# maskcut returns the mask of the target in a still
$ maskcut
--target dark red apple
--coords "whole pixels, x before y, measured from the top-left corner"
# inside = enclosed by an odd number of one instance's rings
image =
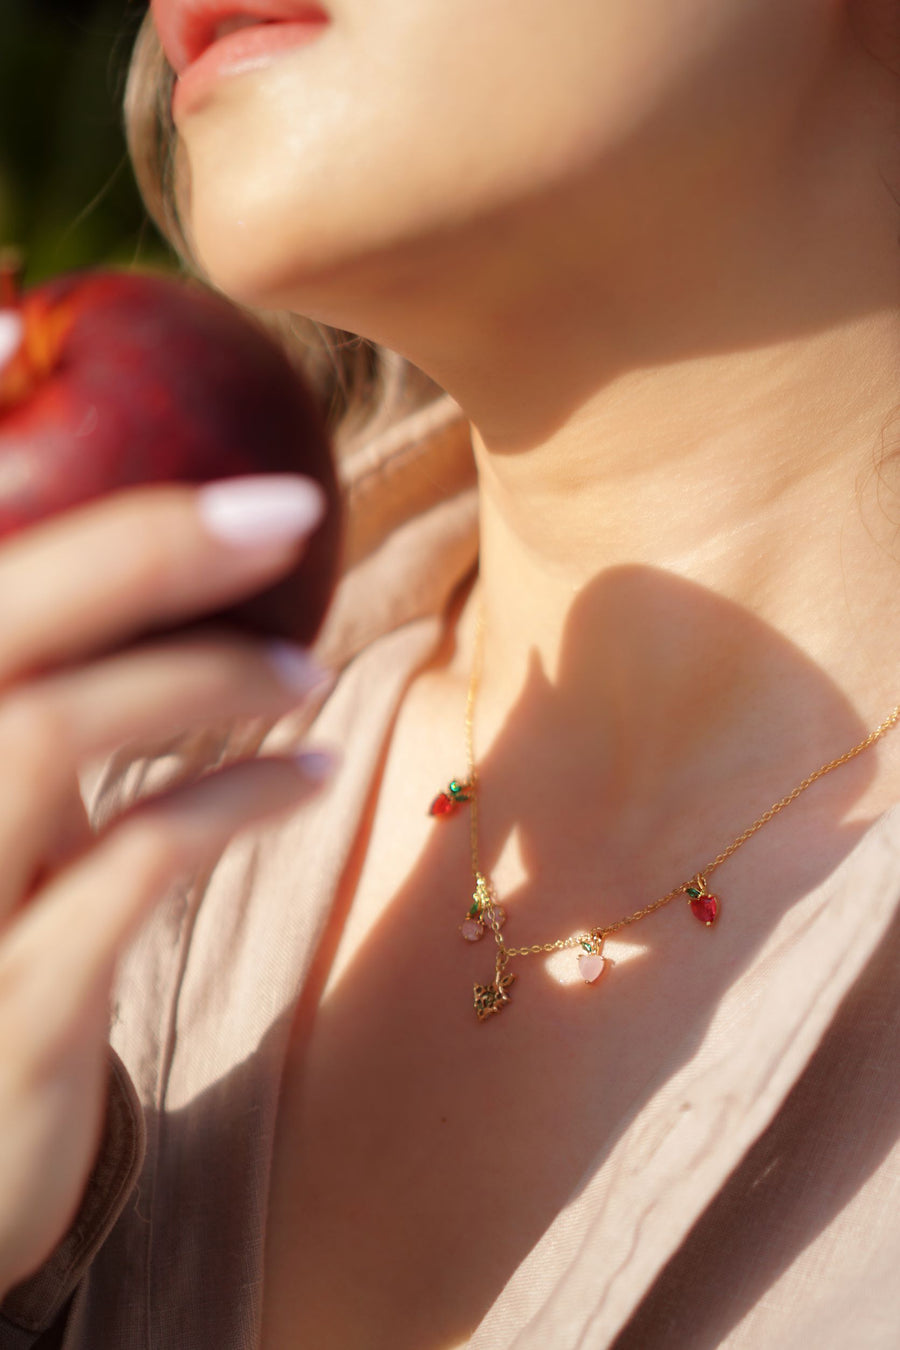
[[[73,506],[126,486],[155,482],[201,482],[246,474],[293,472],[314,477],[325,489],[330,507],[297,566],[273,586],[207,620],[224,620],[257,632],[308,644],[318,631],[336,581],[341,539],[339,490],[323,416],[316,399],[275,340],[262,327],[206,287],[166,276],[110,270],[67,273],[19,296],[9,265],[0,269],[0,405],[0,539]]]

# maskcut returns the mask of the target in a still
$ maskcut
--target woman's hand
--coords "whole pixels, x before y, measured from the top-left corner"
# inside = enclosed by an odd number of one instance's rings
[[[143,801],[95,835],[88,825],[78,788],[78,768],[132,740],[161,736],[234,717],[283,714],[322,677],[302,653],[223,631],[126,641],[153,626],[178,625],[263,589],[293,565],[324,507],[323,494],[306,479],[274,477],[232,480],[205,488],[153,485],[121,492],[42,523],[0,545],[0,1208],[0,1296],[41,1264],[65,1232],[78,1207],[101,1135],[107,1076],[108,999],[117,953],[155,901],[185,871],[213,863],[236,831],[297,805],[325,775],[324,759],[254,758]]]

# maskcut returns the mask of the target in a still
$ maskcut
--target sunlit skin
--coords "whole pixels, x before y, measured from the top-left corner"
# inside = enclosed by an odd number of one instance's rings
[[[482,485],[482,579],[489,620],[480,720],[485,747],[515,698],[531,651],[552,682],[573,600],[585,583],[635,565],[686,579],[754,614],[815,661],[868,727],[895,702],[898,646],[893,530],[871,472],[883,425],[900,398],[896,206],[890,194],[896,78],[867,53],[869,11],[830,0],[711,0],[474,4],[415,6],[396,0],[374,6],[335,5],[323,37],[263,68],[228,80],[179,127],[190,166],[190,221],[204,265],[226,292],[356,330],[405,353],[455,395],[472,422]],[[558,728],[553,758],[604,798],[612,776],[617,809],[642,816],[684,800],[686,775],[699,808],[705,781],[727,784],[757,742],[793,782],[818,754],[841,749],[828,734],[834,692],[787,699],[754,651],[722,663],[717,633],[650,613],[640,625],[623,623],[612,585],[604,624],[594,628],[579,690],[568,690],[569,734]],[[455,673],[467,671],[473,615],[465,614]],[[746,792],[738,783],[722,810],[729,820],[746,815]],[[888,463],[880,487],[890,512],[894,471]]]
[[[383,918],[378,906],[407,862],[427,837],[407,806],[463,771],[463,715],[479,595],[486,601],[487,631],[476,740],[485,769],[484,828],[502,897],[540,869],[560,883],[524,897],[516,918],[540,940],[571,932],[585,916],[587,881],[602,870],[594,921],[616,920],[640,872],[636,905],[669,888],[818,765],[850,747],[900,700],[896,467],[890,456],[900,440],[896,122],[900,56],[888,39],[890,7],[877,0],[533,0],[339,3],[317,42],[220,84],[207,102],[180,119],[186,214],[201,263],[218,286],[245,302],[290,310],[364,335],[406,355],[456,398],[471,424],[480,480],[480,581],[462,604],[445,664],[422,677],[409,696],[386,773],[395,829],[374,830],[365,897],[351,913],[325,991],[352,1001],[342,982]],[[752,876],[777,921],[782,868],[804,893],[820,846],[841,820],[869,821],[900,798],[900,736],[822,782],[735,860],[732,877]],[[659,966],[649,984],[623,978],[607,1028],[617,1049],[608,1110],[623,1109],[637,1059],[657,1036],[663,1057],[673,988]],[[747,909],[722,940],[716,978],[692,988],[696,1007],[717,995],[746,937]],[[508,1084],[512,1101],[546,1047],[531,1040]],[[512,825],[522,828],[525,847],[496,858]],[[677,930],[641,925],[637,949]],[[498,1255],[494,1295],[516,1263]],[[528,772],[547,785],[538,802],[526,789]]]

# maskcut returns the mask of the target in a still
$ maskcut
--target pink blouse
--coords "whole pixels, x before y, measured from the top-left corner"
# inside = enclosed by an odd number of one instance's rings
[[[358,827],[391,722],[409,680],[440,643],[449,597],[478,561],[475,473],[467,427],[452,399],[442,397],[364,442],[341,461],[349,523],[344,575],[318,650],[341,674],[325,701],[268,725],[260,721],[119,752],[84,780],[92,818],[99,826],[144,793],[233,754],[290,746],[313,726],[317,740],[342,745],[344,763],[330,787],[285,822],[237,837],[209,873],[185,877],[157,907],[122,960],[115,993],[107,1131],[78,1218],[46,1265],[8,1295],[0,1310],[0,1350],[257,1350],[265,1211],[278,1091],[290,1019]],[[637,1103],[612,1148],[599,1151],[565,1205],[512,1276],[470,1340],[471,1350],[761,1350],[894,1350],[900,1343],[900,806],[873,824],[836,869],[788,910],[678,1058],[676,1068]]]

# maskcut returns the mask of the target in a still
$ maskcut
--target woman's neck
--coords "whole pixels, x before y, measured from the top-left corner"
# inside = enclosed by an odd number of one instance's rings
[[[656,208],[636,209],[633,195],[622,227],[587,188],[578,208],[596,242],[596,266],[570,255],[541,289],[539,268],[512,287],[504,273],[541,254],[532,237],[520,253],[509,235],[483,288],[516,301],[486,305],[479,333],[452,342],[427,365],[470,415],[480,479],[482,544],[479,586],[487,616],[484,674],[478,712],[482,750],[516,708],[524,765],[539,758],[556,778],[566,765],[573,799],[581,789],[642,815],[661,794],[666,806],[741,776],[743,798],[753,773],[786,787],[866,734],[900,698],[900,563],[895,548],[898,472],[891,456],[900,428],[900,323],[896,202],[877,166],[887,162],[888,95],[877,117],[857,82],[862,69],[849,59],[817,100],[810,94],[802,118],[734,168],[679,165],[680,181],[661,168]],[[474,631],[474,600],[461,625],[455,673],[467,676]],[[874,772],[873,752],[855,781],[861,786]],[[541,231],[542,211],[534,209],[528,228]],[[900,796],[900,772],[886,794]]]
[[[319,281],[304,276],[297,308],[360,333],[407,356],[454,396],[471,422],[480,478],[482,543],[480,583],[489,620],[477,725],[482,752],[513,714],[521,767],[540,761],[570,804],[587,791],[625,817],[732,792],[732,815],[748,810],[750,774],[788,788],[818,763],[857,741],[900,697],[899,564],[893,538],[898,511],[891,418],[900,406],[900,323],[895,162],[898,76],[868,51],[835,6],[784,54],[786,67],[771,88],[752,58],[729,74],[728,117],[718,124],[694,89],[602,151],[558,166],[528,196],[395,249],[372,252]],[[474,609],[467,606],[451,675],[464,687],[472,652]],[[865,783],[874,765],[871,751],[862,770],[842,770],[842,784]]]
[[[483,704],[510,705],[532,662],[565,693],[573,736],[594,738],[617,773],[669,777],[674,765],[739,723],[742,736],[789,737],[789,725],[805,745],[818,722],[834,725],[834,698],[843,697],[866,725],[900,699],[900,624],[896,623],[900,562],[895,555],[895,467],[882,455],[882,432],[900,398],[900,321],[888,311],[762,349],[696,358],[663,368],[628,372],[584,404],[558,433],[526,451],[494,452],[474,433],[481,488],[481,586],[487,619]]]

